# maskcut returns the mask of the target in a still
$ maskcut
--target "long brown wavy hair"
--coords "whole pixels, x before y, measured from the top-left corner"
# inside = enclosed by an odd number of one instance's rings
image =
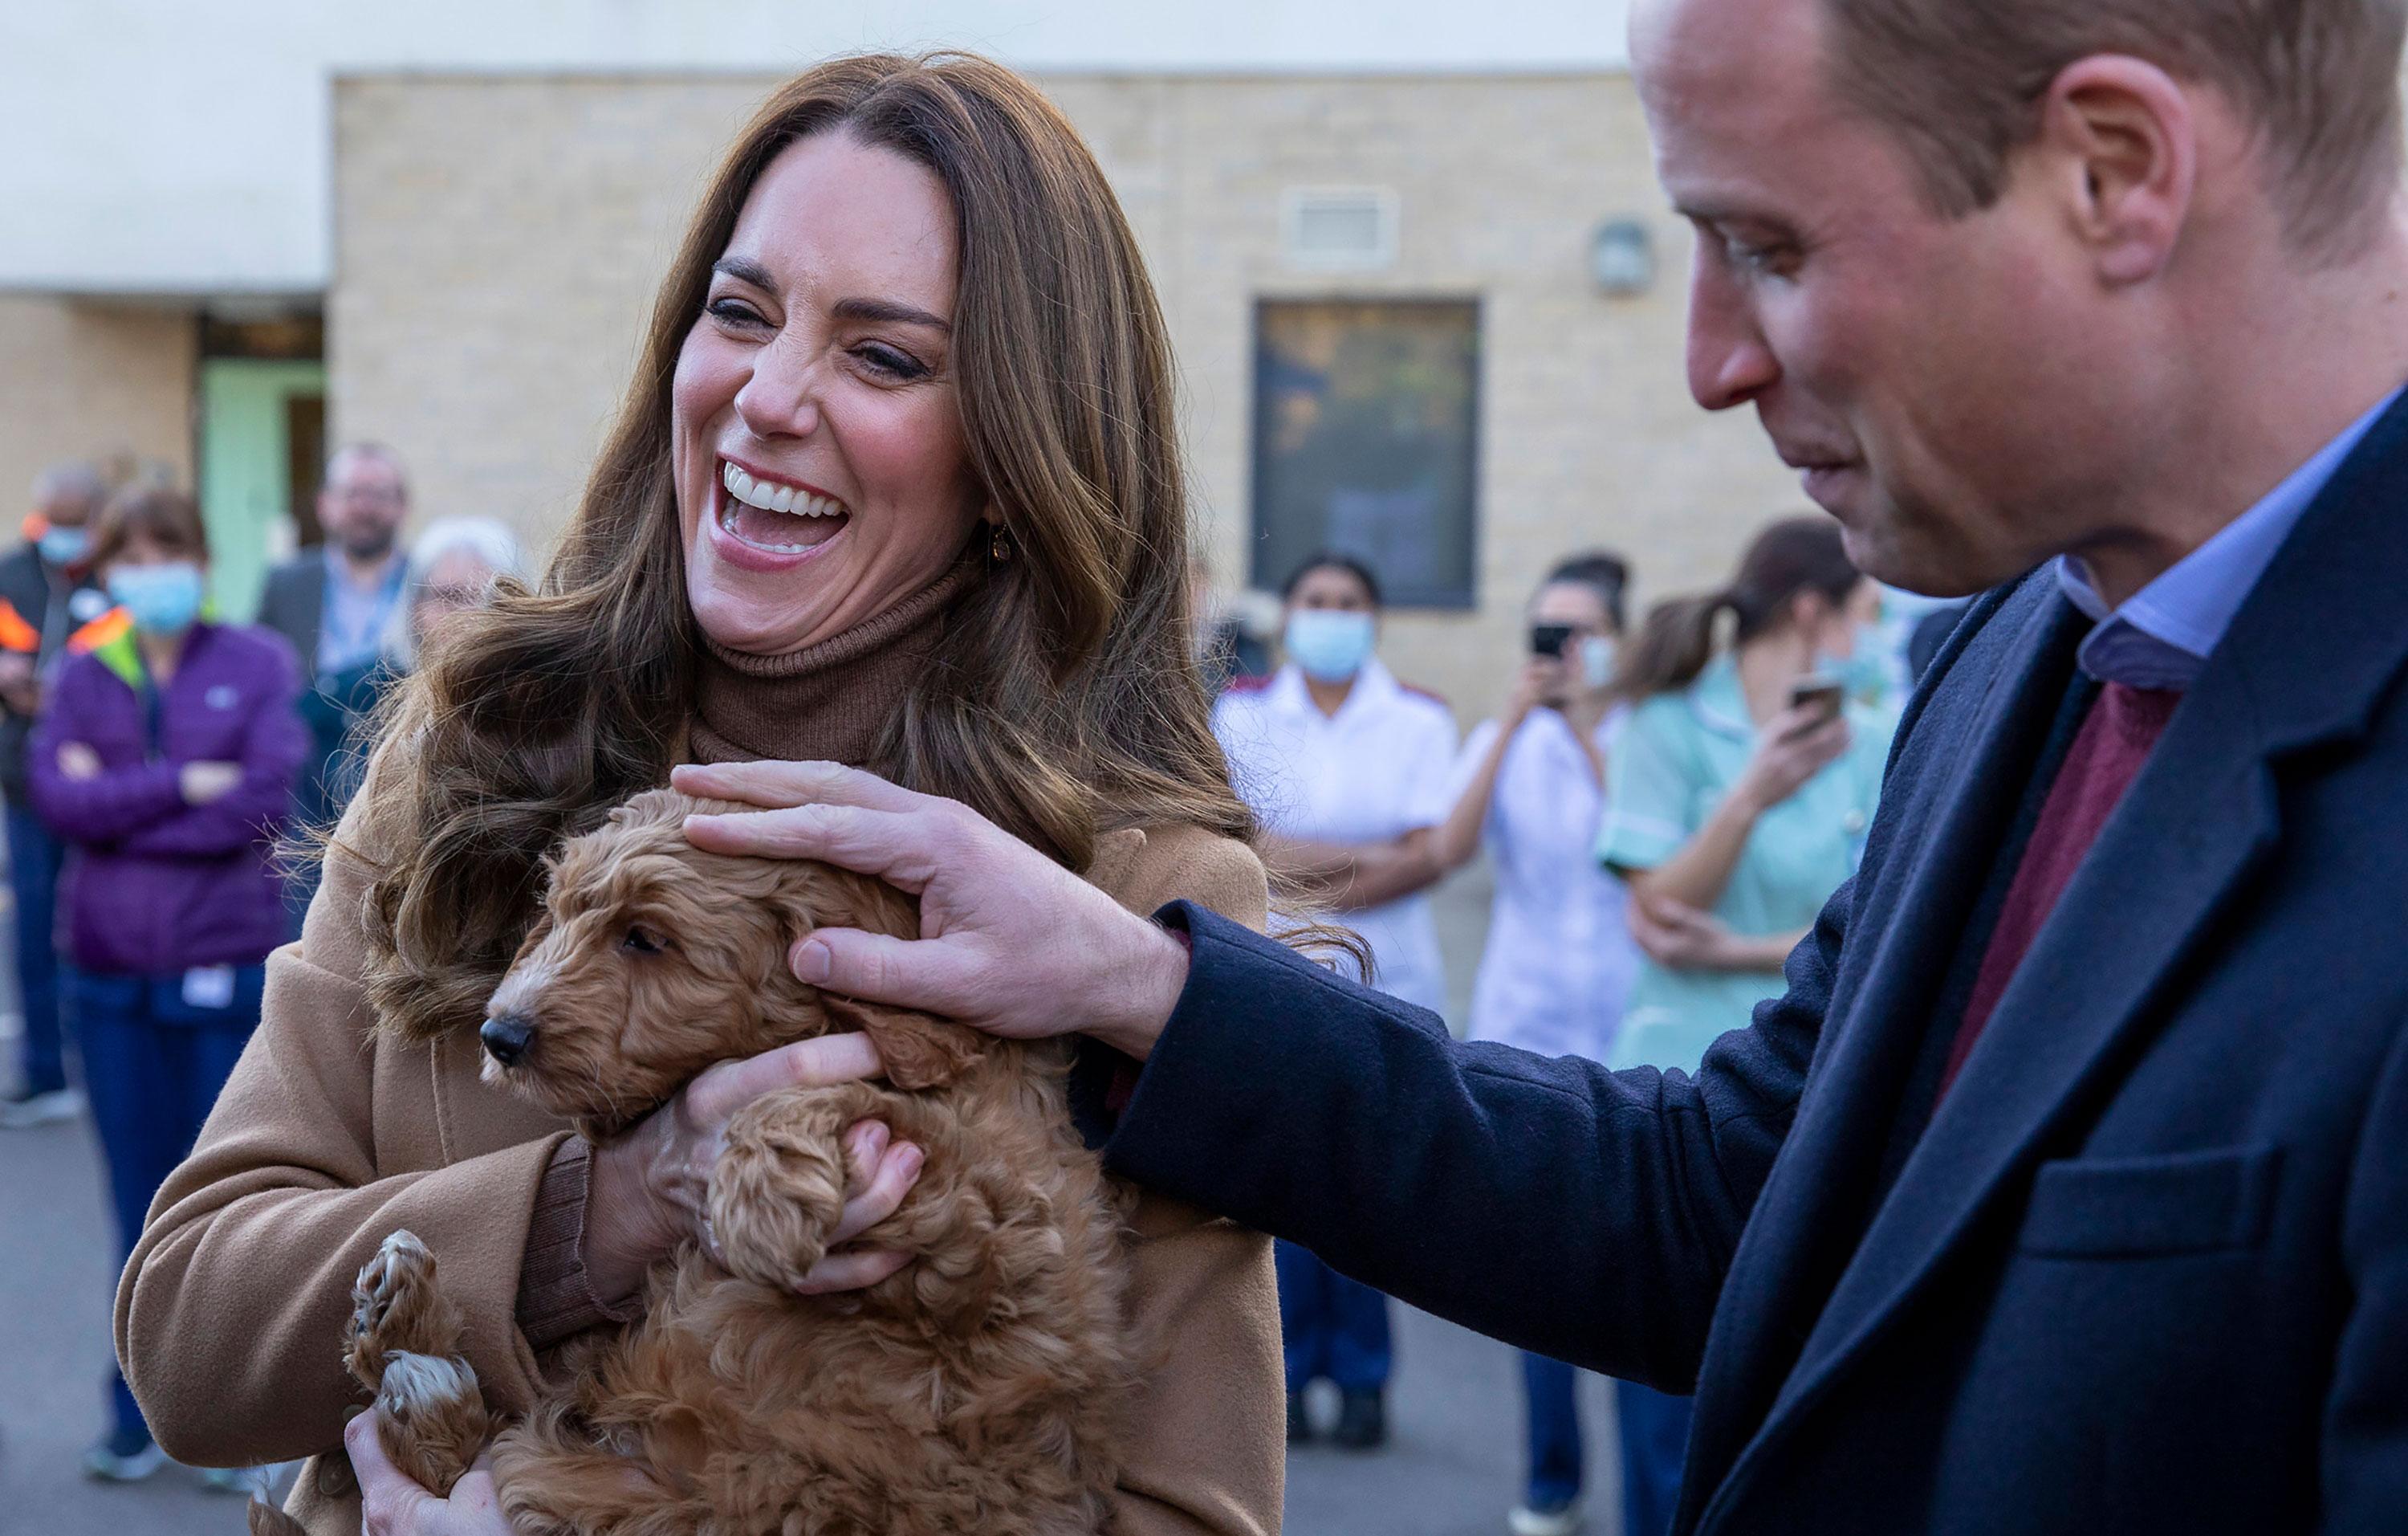
[[[670,378],[752,185],[782,149],[810,135],[838,131],[925,165],[947,189],[958,231],[954,357],[969,462],[1022,553],[988,567],[949,615],[942,653],[913,683],[867,765],[908,787],[957,798],[1075,869],[1088,864],[1099,833],[1131,825],[1178,824],[1249,838],[1253,819],[1230,788],[1188,636],[1188,519],[1165,325],[1138,247],[1107,180],[1068,121],[1015,74],[975,55],[844,57],[817,66],[775,92],[712,175],[659,294],[626,400],[538,589],[509,591],[458,627],[389,707],[370,825],[382,858],[366,901],[370,998],[394,1027],[422,1038],[477,1016],[535,916],[546,853],[633,794],[664,782],[690,716],[699,635],[689,608],[671,470]]]

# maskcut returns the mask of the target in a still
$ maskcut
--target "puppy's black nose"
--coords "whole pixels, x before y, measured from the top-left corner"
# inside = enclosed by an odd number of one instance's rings
[[[534,1032],[531,1025],[524,1019],[515,1015],[505,1014],[489,1018],[482,1024],[480,1034],[485,1050],[505,1068],[515,1065],[526,1052]]]

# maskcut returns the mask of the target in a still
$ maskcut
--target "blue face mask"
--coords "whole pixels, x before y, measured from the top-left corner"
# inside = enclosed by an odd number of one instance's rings
[[[1587,636],[1581,640],[1578,650],[1583,682],[1591,690],[1604,689],[1612,680],[1616,653],[1615,641],[1611,638],[1600,636]]]
[[[1298,610],[1288,618],[1283,638],[1286,653],[1310,678],[1332,684],[1355,677],[1373,650],[1374,624],[1369,613],[1333,610]]]
[[[36,541],[41,556],[51,565],[61,567],[73,565],[83,557],[90,546],[90,532],[86,527],[46,527]]]
[[[109,572],[106,583],[111,598],[125,609],[136,629],[150,634],[178,634],[190,627],[199,615],[203,599],[203,578],[195,563],[180,562],[119,567]]]

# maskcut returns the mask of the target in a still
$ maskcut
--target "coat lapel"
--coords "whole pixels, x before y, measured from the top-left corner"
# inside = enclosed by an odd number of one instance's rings
[[[1993,622],[1998,633],[1974,643],[1995,651],[1986,660],[1971,651],[1961,662],[1965,699],[1955,703],[1944,678],[1913,729],[1936,733],[1938,746],[1920,759],[1928,788],[1894,778],[1889,792],[1916,796],[1893,830],[1896,849],[1858,893],[1856,912],[1892,913],[1888,927],[1853,928],[1828,1015],[1839,1026],[1828,1036],[1783,1150],[1734,1256],[1704,1360],[1685,1487],[1701,1500],[1763,1422],[1865,1225],[1901,1092],[1928,1029],[1928,1003],[1957,949],[1962,926],[1987,881],[1988,862],[1966,852],[1996,847],[2023,797],[2027,774],[2061,701],[2084,623],[2045,571]]]
[[[2408,654],[2408,626],[2399,623],[2397,597],[2408,556],[2408,403],[2389,412],[2316,500],[2249,597],[2039,935],[1971,1055],[1851,1256],[1764,1422],[1706,1514],[1717,1514],[1784,1430],[1806,1412],[1923,1285],[1989,1206],[2018,1186],[2056,1137],[2086,1122],[2166,1014],[2165,994],[2249,887],[2248,875],[2278,844],[2277,771],[2292,753],[2362,734]],[[1940,942],[1929,923],[1900,911],[1872,965],[1923,977],[1921,991],[1869,983],[1849,1011],[1844,1041],[1888,1017],[1932,1028],[1929,957],[1901,950],[1901,940]],[[1850,1083],[1835,1060],[1822,1098],[1879,1091],[1866,1071]],[[1893,1096],[1836,1110],[1890,1121],[1902,1108]],[[1996,835],[1956,850],[1997,848]]]

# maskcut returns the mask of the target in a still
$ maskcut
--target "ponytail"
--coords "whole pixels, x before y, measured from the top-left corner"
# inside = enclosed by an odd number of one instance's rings
[[[1816,592],[1834,606],[1843,604],[1864,579],[1846,554],[1840,528],[1826,517],[1799,517],[1776,522],[1761,531],[1746,551],[1733,582],[1714,594],[1663,601],[1652,609],[1638,639],[1624,648],[1625,662],[1613,686],[1617,697],[1630,704],[1689,686],[1713,659],[1716,620],[1726,609],[1736,617],[1733,644],[1742,644],[1789,623],[1793,600],[1800,592]]]
[[[1622,664],[1612,687],[1617,698],[1634,704],[1659,694],[1682,690],[1693,682],[1713,657],[1715,623],[1723,611],[1735,606],[1731,594],[1726,591],[1661,601],[1651,609],[1637,638],[1621,648]]]

